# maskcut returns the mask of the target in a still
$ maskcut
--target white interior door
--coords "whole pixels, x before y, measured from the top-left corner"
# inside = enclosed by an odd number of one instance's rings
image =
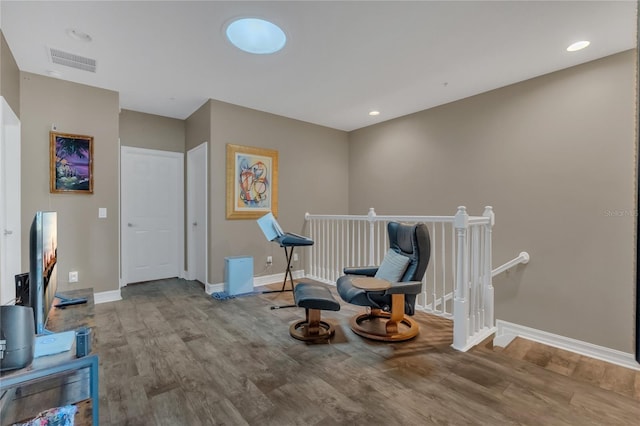
[[[182,276],[184,253],[184,199],[183,154],[172,152],[126,147],[121,147],[121,186],[122,208],[121,219],[122,263],[123,284]]]
[[[198,281],[207,286],[208,260],[207,250],[208,232],[207,220],[208,216],[208,183],[207,163],[208,155],[207,141],[187,152],[187,225],[188,269],[189,279]]]
[[[1,283],[0,290],[0,304],[6,304],[15,298],[15,286],[14,275],[21,273],[21,234],[20,163],[20,121],[3,97],[0,97],[0,279]]]

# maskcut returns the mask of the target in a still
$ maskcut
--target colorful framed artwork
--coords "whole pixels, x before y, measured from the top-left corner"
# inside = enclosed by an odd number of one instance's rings
[[[61,133],[50,131],[50,193],[76,193],[93,194],[93,136],[87,136]]]
[[[276,217],[278,212],[278,152],[274,150],[236,145],[227,144],[226,173],[227,192],[226,197],[226,219],[257,219],[270,211]]]

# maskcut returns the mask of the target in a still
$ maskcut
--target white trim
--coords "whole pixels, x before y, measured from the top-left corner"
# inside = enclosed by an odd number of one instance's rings
[[[170,151],[151,149],[134,147],[123,145],[120,149],[128,153],[136,154],[141,155],[150,155],[159,156],[177,159],[184,158],[184,154],[182,152],[174,151]]]
[[[0,152],[0,294],[0,304],[6,304],[15,299],[14,275],[21,273],[21,250],[22,244],[21,217],[21,122],[4,97],[0,95],[0,139],[1,143]]]
[[[118,145],[117,168],[117,177],[118,183],[117,190],[118,198],[117,196],[118,204],[118,249],[119,250],[118,257],[118,265],[119,277],[118,284],[121,289],[124,285],[122,266],[122,216],[121,193],[121,181],[122,179],[121,172],[122,146],[120,137],[118,137]]]
[[[640,364],[637,363],[633,355],[631,354],[563,336],[558,335],[497,319],[496,324],[497,331],[494,340],[494,346],[499,346],[503,347],[507,345],[516,337],[520,337],[561,349],[614,364],[627,368],[640,371]]]
[[[122,156],[129,154],[159,157],[163,157],[177,160],[178,171],[177,196],[177,200],[184,200],[184,154],[180,152],[158,150],[125,146],[120,145],[119,170],[119,179],[120,219],[120,264],[121,277],[120,286],[126,286],[129,282],[127,271],[126,262],[122,260],[127,258],[127,247],[123,235],[127,230],[122,221],[123,209],[121,187],[122,189]],[[184,271],[185,267],[184,256],[185,258],[184,211],[184,203],[177,210],[177,230],[176,228],[178,242],[177,247],[179,251],[177,259],[178,263],[177,267],[179,276]]]
[[[254,287],[264,286],[268,284],[281,283],[284,281],[285,273],[280,273],[276,274],[268,275],[254,277],[253,283]],[[300,279],[305,277],[304,270],[292,271],[293,279]],[[291,283],[287,282],[288,285],[285,287],[289,288],[290,284]]]
[[[121,293],[120,289],[117,290],[94,293],[94,304],[98,304],[117,301],[122,300]]]
[[[279,283],[280,285],[284,280],[285,273],[280,273],[278,274],[267,275],[261,276],[257,276],[253,278],[253,284],[254,288],[262,286],[269,284]],[[205,286],[205,291],[208,295],[214,292],[220,292],[224,291],[224,283],[211,284],[207,283]],[[299,270],[291,272],[294,279],[300,279],[305,277],[304,270]],[[286,287],[287,289],[290,287],[290,283],[288,282]]]
[[[186,163],[187,167],[186,200],[187,217],[185,223],[188,229],[185,236],[187,240],[187,264],[185,265],[187,269],[184,276],[190,280],[197,279],[194,263],[195,243],[192,238],[188,238],[192,235],[189,225],[192,219],[194,207],[194,196],[192,187],[193,173],[190,165],[193,160],[193,156],[199,156],[204,157],[205,161],[204,178],[204,191],[208,198],[209,191],[208,154],[208,142],[205,141],[196,147],[191,149],[187,153]],[[208,214],[209,216],[208,202],[204,202],[204,227],[202,231],[206,237],[204,250],[205,268],[205,280],[208,280],[209,269],[208,266],[208,242],[210,237],[208,229]]]
[[[211,294],[215,292],[220,292],[224,291],[224,285],[223,283],[213,284],[208,283],[206,284],[205,285],[205,291],[207,294]]]

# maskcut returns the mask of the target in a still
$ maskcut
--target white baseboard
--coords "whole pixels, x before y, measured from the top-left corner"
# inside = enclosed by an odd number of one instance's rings
[[[631,369],[640,371],[640,364],[638,364],[632,354],[627,353],[567,337],[554,334],[524,326],[500,320],[496,320],[496,326],[497,330],[494,340],[494,346],[506,347],[516,337],[520,337],[554,347],[597,359]]]
[[[211,294],[215,292],[222,292],[224,289],[224,285],[223,283],[213,284],[208,283],[206,284],[205,285],[205,291],[207,294]]]
[[[277,283],[280,282],[280,283],[284,281],[285,274],[283,273],[276,274],[259,276],[253,278],[253,284],[254,288],[269,284]],[[207,294],[211,294],[214,292],[220,292],[224,291],[224,283],[219,283],[213,284],[207,283],[205,286],[205,291]],[[304,270],[298,270],[292,272],[293,279],[300,279],[305,277]]]
[[[121,293],[120,289],[117,290],[94,293],[94,304],[98,304],[116,301],[122,300]]]
[[[281,283],[284,281],[285,275],[284,273],[279,273],[277,274],[267,275],[255,277],[253,282],[254,288],[265,285],[275,283]],[[304,270],[292,271],[293,279],[300,279],[305,277]]]

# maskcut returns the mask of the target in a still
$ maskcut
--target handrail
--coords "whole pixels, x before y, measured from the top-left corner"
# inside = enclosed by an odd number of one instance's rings
[[[519,264],[527,264],[531,258],[527,252],[520,252],[519,256],[492,270],[492,278],[499,274]]]
[[[305,215],[305,220],[315,219],[316,220],[346,220],[350,221],[369,220],[378,222],[379,221],[396,221],[419,222],[431,223],[438,222],[453,223],[454,219],[454,216],[418,216],[378,215],[373,216],[363,215],[340,215],[318,214],[311,214],[307,212]],[[476,223],[486,223],[487,219],[483,217],[473,217],[469,219],[472,220]]]

